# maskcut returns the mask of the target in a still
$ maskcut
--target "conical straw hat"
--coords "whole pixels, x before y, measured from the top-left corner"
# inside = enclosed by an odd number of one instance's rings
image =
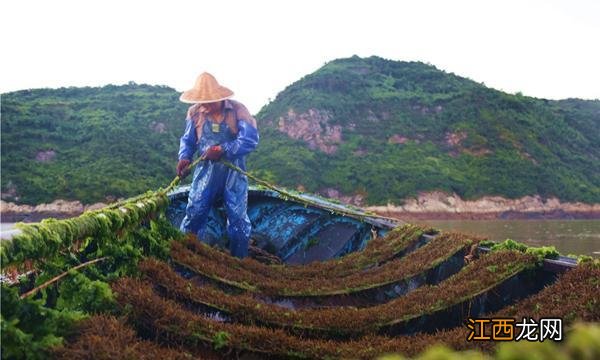
[[[193,88],[182,93],[179,100],[185,103],[209,103],[224,100],[233,96],[233,91],[219,84],[213,75],[206,72],[204,72],[197,77],[195,84]]]

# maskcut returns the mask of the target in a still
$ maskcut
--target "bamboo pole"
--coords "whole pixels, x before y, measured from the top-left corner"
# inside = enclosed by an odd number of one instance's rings
[[[69,271],[73,270],[77,270],[84,267],[91,265],[95,263],[100,262],[108,258],[109,257],[103,257],[99,258],[85,262],[70,269],[53,278],[25,293],[20,296],[20,299],[23,299],[36,293],[41,290],[58,281],[64,277],[67,276]]]

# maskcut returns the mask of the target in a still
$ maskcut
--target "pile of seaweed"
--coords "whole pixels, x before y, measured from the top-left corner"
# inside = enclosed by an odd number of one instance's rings
[[[22,234],[0,245],[3,275],[13,274],[12,281],[2,283],[2,358],[63,358],[67,359],[112,358],[188,359],[193,358],[375,358],[395,353],[391,358],[412,357],[424,358],[458,356],[454,351],[477,350],[467,355],[477,358],[493,356],[504,359],[519,358],[525,351],[532,356],[550,354],[555,358],[597,358],[600,354],[600,265],[593,261],[585,262],[557,277],[542,275],[543,258],[556,254],[552,249],[532,249],[509,242],[492,247],[491,251],[479,252],[479,238],[457,233],[441,233],[424,243],[422,235],[430,230],[405,224],[370,242],[364,250],[322,262],[292,266],[260,262],[253,258],[237,259],[190,236],[183,236],[163,215],[169,199],[161,192],[151,193],[69,220],[47,220],[35,225],[21,225]],[[469,316],[484,318],[562,318],[566,333],[564,342],[517,342],[503,343],[466,341],[469,331],[464,323]]]

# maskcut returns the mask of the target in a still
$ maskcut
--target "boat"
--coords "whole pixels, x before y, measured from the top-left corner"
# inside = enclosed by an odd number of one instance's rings
[[[275,191],[250,185],[248,197],[248,215],[253,227],[252,239],[256,240],[256,246],[281,258],[284,263],[295,265],[341,257],[349,253],[363,250],[370,239],[384,236],[390,230],[407,222],[397,219],[382,217],[355,207],[309,193],[297,193],[298,198],[305,199],[305,204],[288,198]],[[225,209],[218,203],[210,212],[206,242],[211,245],[226,248],[223,242],[226,223]],[[169,193],[170,202],[166,214],[173,226],[178,227],[185,214],[185,209],[190,186],[181,186]],[[577,265],[577,259],[559,255],[553,259],[544,259],[544,270],[554,273],[561,273]],[[421,244],[433,239],[433,235],[423,234]],[[482,247],[478,250],[485,252],[490,250],[486,247]]]
[[[278,193],[272,190],[250,187],[248,197],[248,213],[253,229],[251,237],[255,242],[256,246],[277,256],[286,264],[305,264],[315,261],[320,261],[342,256],[351,252],[362,250],[373,236],[382,236],[397,224],[390,219],[374,217],[364,211],[334,202],[328,199],[304,193],[298,193],[297,196],[307,201],[311,206],[289,199],[285,199]],[[206,243],[225,247],[222,241],[225,237],[226,216],[223,207],[219,204],[210,211]],[[172,224],[178,228],[185,213],[189,186],[181,186],[169,194],[170,202],[167,215]]]
[[[1,243],[3,270],[18,263],[29,265],[19,268],[21,280],[10,287],[2,285],[12,303],[3,304],[3,330],[10,335],[22,330],[14,319],[24,320],[18,311],[5,311],[5,307],[35,307],[40,313],[58,308],[94,314],[79,322],[70,336],[51,328],[49,333],[64,338],[61,346],[39,350],[45,357],[72,358],[103,354],[153,358],[373,358],[391,352],[413,357],[439,342],[458,350],[475,349],[490,353],[498,341],[471,341],[468,336],[483,337],[497,318],[515,323],[528,319],[539,322],[544,318],[559,319],[566,332],[580,322],[593,323],[591,332],[596,331],[600,317],[600,267],[598,261],[561,256],[550,248],[536,249],[509,241],[495,245],[474,236],[440,231],[387,218],[316,195],[251,186],[248,197],[248,215],[252,223],[251,258],[242,260],[228,256],[225,232],[226,218],[222,205],[217,202],[210,212],[206,238],[185,237],[177,231],[186,207],[189,186],[180,186],[169,192],[151,192],[71,220],[52,220],[29,226],[23,224],[10,241]],[[98,300],[70,304],[61,292],[71,291],[76,296],[74,285],[108,292],[106,303]],[[3,354],[28,354],[23,344],[3,341]],[[48,276],[35,268],[47,266],[47,259],[65,259]],[[54,282],[41,289],[36,276]],[[79,272],[60,272],[79,263]],[[487,319],[489,323],[476,330],[472,325]]]

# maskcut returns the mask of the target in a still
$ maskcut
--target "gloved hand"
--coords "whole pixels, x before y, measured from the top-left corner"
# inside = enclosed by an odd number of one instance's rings
[[[186,159],[180,159],[177,165],[176,172],[177,170],[177,175],[182,179],[189,175],[190,171],[187,167],[191,162],[190,160]]]
[[[223,154],[223,151],[220,145],[213,145],[206,150],[203,156],[204,157],[209,160],[219,160]]]

